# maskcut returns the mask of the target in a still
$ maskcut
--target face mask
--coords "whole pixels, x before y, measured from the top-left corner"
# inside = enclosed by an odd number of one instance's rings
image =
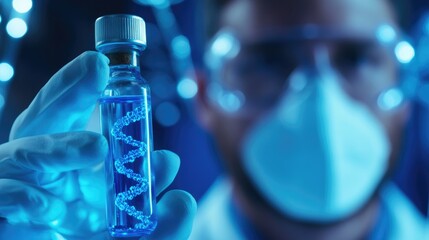
[[[245,139],[242,150],[243,164],[252,181],[268,202],[284,214],[298,219],[310,221],[327,222],[339,220],[352,214],[362,207],[372,195],[384,175],[387,168],[390,147],[384,129],[366,107],[346,95],[338,84],[334,74],[327,74],[308,85],[302,91],[288,92],[280,102],[277,108],[268,115],[262,118],[249,132]],[[291,76],[290,83],[294,83],[309,80],[301,71]]]

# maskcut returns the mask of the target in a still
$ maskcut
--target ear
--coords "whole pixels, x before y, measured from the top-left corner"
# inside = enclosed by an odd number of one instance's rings
[[[215,110],[209,100],[207,94],[208,82],[209,80],[207,75],[204,71],[200,70],[196,70],[195,76],[197,82],[198,90],[195,100],[196,102],[196,113],[198,121],[204,129],[208,130],[212,132],[215,119]]]

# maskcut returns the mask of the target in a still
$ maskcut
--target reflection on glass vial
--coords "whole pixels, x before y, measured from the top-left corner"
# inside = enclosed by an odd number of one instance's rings
[[[154,187],[154,177],[151,164],[151,154],[153,150],[150,88],[147,83],[140,74],[139,55],[146,46],[145,23],[140,17],[130,15],[119,14],[100,17],[95,22],[96,49],[109,58],[110,76],[108,83],[99,100],[102,132],[109,144],[109,152],[105,162],[107,190],[107,220],[109,232],[114,237],[126,237],[143,236],[151,234],[157,225],[156,210],[156,191]]]

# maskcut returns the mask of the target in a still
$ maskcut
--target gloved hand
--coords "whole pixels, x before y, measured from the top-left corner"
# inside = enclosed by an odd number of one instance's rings
[[[6,218],[0,224],[0,239],[108,239],[105,220],[105,187],[103,162],[108,150],[107,142],[102,135],[84,130],[95,106],[96,101],[107,82],[109,71],[107,58],[98,52],[86,52],[68,64],[55,74],[41,90],[30,105],[15,121],[10,134],[10,141],[0,146],[0,217]],[[149,239],[185,239],[189,236],[196,211],[196,202],[190,194],[183,191],[174,190],[166,193],[157,204],[158,226]],[[153,156],[156,178],[156,187],[159,194],[173,181],[181,161],[174,153],[167,151],[155,151]]]

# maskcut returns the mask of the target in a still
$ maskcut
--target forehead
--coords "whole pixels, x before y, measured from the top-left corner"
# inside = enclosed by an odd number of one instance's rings
[[[396,28],[396,24],[391,10],[387,0],[284,0],[234,0],[225,9],[221,18],[221,26],[230,28],[241,38],[252,40],[262,38],[267,35],[280,34],[297,27],[305,25],[317,25],[355,35],[373,35],[377,28],[381,25],[387,24]]]

